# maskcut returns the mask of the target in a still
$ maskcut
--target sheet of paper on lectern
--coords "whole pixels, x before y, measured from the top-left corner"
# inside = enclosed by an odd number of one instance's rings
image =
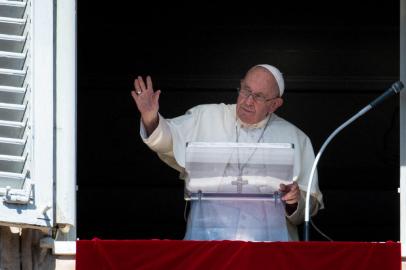
[[[185,185],[185,197],[190,198],[193,194],[214,195],[231,195],[243,198],[271,194],[275,194],[279,189],[279,185],[282,183],[286,184],[291,183],[293,177],[294,157],[294,149],[292,144],[286,143],[216,143],[194,142],[188,144],[186,148],[186,167],[187,177]]]

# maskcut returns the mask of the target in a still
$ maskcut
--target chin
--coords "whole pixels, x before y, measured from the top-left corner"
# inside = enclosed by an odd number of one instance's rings
[[[240,107],[237,114],[239,119],[245,123],[248,124],[255,124],[257,122],[255,118],[255,113],[250,113],[246,111],[241,108]]]
[[[239,117],[239,119],[243,122],[247,124],[255,124],[256,122],[254,118],[252,117],[247,116],[242,114],[241,114],[237,116]]]
[[[249,124],[255,124],[258,122],[252,119],[248,119],[246,120],[242,120],[244,123]]]

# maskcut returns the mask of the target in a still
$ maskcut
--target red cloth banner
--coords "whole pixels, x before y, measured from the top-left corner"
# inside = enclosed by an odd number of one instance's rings
[[[328,270],[341,269],[366,269],[371,270],[376,269],[395,270],[401,270],[401,250],[400,243],[389,242],[385,243],[351,242],[254,242],[232,241],[193,241],[171,240],[103,240],[96,239],[92,240],[77,240],[76,269],[83,270],[138,269],[142,270],[163,269],[167,270],[174,269],[190,270],[211,269],[275,269],[279,270],[292,269]]]

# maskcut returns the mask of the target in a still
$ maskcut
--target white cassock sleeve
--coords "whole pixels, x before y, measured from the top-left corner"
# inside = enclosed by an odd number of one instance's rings
[[[220,106],[215,105],[204,106],[200,105],[190,109],[183,115],[170,119],[166,119],[159,115],[159,124],[155,131],[148,137],[141,122],[140,134],[143,140],[153,151],[157,152],[159,156],[165,163],[181,172],[181,178],[184,178],[186,143],[193,141],[230,141],[224,131],[213,132],[213,129],[223,130],[225,122],[229,125],[234,123],[232,120],[224,118],[224,109],[225,105]]]
[[[173,144],[171,132],[170,128],[166,119],[159,114],[159,122],[157,127],[148,138],[146,131],[141,119],[140,122],[140,135],[144,143],[152,150],[157,153],[160,158],[167,164],[171,167],[179,171],[179,172],[183,172],[185,170],[179,166],[174,157],[173,148]]]

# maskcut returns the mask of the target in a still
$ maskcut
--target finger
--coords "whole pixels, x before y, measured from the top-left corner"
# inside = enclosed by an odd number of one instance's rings
[[[298,198],[298,194],[296,193],[288,193],[284,195],[282,199],[286,201],[293,200],[297,200]]]
[[[290,205],[298,203],[298,200],[289,200],[284,202],[287,204]]]
[[[138,97],[138,93],[137,95],[136,91],[132,90],[134,91],[131,91],[132,98],[133,98],[136,103],[137,103]]]
[[[131,95],[137,108],[139,109],[137,110],[140,110],[139,99],[139,95],[135,92],[137,91],[131,91]]]
[[[138,93],[142,92],[142,90],[140,84],[139,79],[135,79],[134,81],[134,85],[136,92],[135,90],[136,94],[138,91]]]
[[[285,187],[285,191],[288,192],[292,191],[293,190],[298,190],[298,186],[296,182],[291,183],[293,184],[284,185]]]
[[[287,204],[293,204],[298,203],[298,199],[290,199],[286,200],[282,200]]]
[[[144,81],[141,76],[138,76],[139,86],[140,84],[141,90],[142,91],[143,91],[147,90],[146,86],[144,82]]]
[[[290,190],[293,191],[298,191],[299,189],[298,185],[295,183],[290,185]]]
[[[147,76],[147,80],[146,78],[147,84],[147,89],[149,90],[153,90],[153,86],[152,81],[150,76]]]
[[[299,193],[299,191],[300,190],[291,188],[285,193],[284,197],[289,198],[291,198],[293,196],[297,196]]]
[[[282,197],[283,202],[284,201],[289,202],[297,202],[299,198],[300,195],[299,192],[290,192],[286,194]]]
[[[161,92],[162,91],[158,90],[154,93],[153,97],[153,101],[155,105],[158,105],[159,104],[158,100],[159,102],[159,97]]]
[[[280,186],[279,191],[283,191],[282,192],[286,191],[287,188],[286,185],[285,185],[281,183]]]

